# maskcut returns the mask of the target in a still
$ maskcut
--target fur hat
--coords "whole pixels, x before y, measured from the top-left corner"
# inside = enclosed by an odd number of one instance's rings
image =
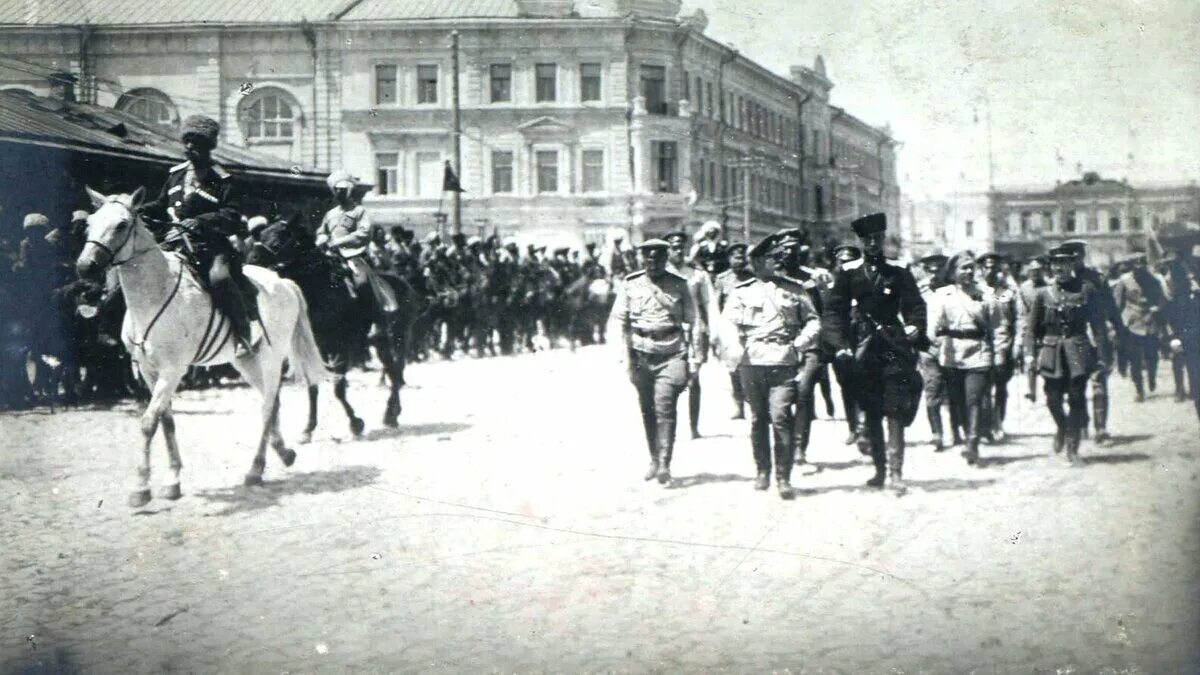
[[[352,189],[357,185],[357,179],[347,171],[343,170],[336,170],[329,175],[326,180],[327,185],[331,191],[348,187]]]
[[[185,140],[190,136],[197,136],[207,141],[211,147],[216,147],[219,135],[220,127],[216,121],[203,115],[191,115],[184,120],[182,124],[180,139]]]

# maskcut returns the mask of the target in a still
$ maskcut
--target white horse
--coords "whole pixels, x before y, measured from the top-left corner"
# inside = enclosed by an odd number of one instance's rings
[[[88,217],[87,240],[75,265],[81,276],[96,275],[107,269],[115,269],[127,304],[121,338],[152,394],[140,423],[144,441],[137,463],[137,488],[129,496],[130,507],[141,507],[150,501],[150,447],[161,419],[172,474],[171,482],[159,489],[159,497],[175,500],[181,496],[180,479],[181,462],[171,405],[177,387],[190,365],[231,363],[261,395],[262,425],[252,466],[244,481],[246,485],[261,485],[268,439],[285,466],[293,464],[296,454],[286,447],[278,429],[278,404],[285,357],[307,384],[317,384],[327,372],[316,346],[302,294],[296,285],[268,270],[250,265],[243,270],[258,290],[257,301],[264,335],[254,351],[244,356],[236,355],[228,321],[216,310],[209,295],[178,254],[163,252],[136,213],[144,191],[106,196],[86,188],[97,211]]]

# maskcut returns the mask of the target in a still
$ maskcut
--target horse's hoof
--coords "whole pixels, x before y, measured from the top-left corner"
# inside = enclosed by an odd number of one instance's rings
[[[309,444],[312,440],[312,431],[303,431],[300,436],[299,442],[302,444]]]
[[[358,437],[362,435],[365,428],[365,423],[361,418],[353,417],[350,422],[350,430],[355,437]]]
[[[391,428],[396,428],[399,426],[397,417],[393,416],[389,416],[391,417],[386,417],[383,421],[384,426]]]
[[[144,506],[150,502],[151,498],[151,492],[148,488],[143,490],[131,492],[128,497],[128,503],[131,508],[139,508]]]
[[[159,489],[157,496],[160,498],[171,500],[177,500],[181,498],[182,494],[180,484],[176,483],[171,485],[164,486]]]
[[[285,467],[291,467],[294,463],[296,459],[296,452],[288,448],[283,448],[278,454]]]
[[[263,482],[263,479],[261,474],[250,473],[245,476],[244,483],[245,486],[262,486]]]

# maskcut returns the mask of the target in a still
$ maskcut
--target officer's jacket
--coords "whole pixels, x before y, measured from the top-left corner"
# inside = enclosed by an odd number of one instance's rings
[[[890,328],[899,327],[901,317],[904,323],[918,330],[917,348],[925,348],[928,344],[926,338],[927,310],[912,274],[905,266],[885,260],[873,264],[860,259],[844,264],[842,273],[837,276],[823,311],[822,326],[827,333],[825,338],[835,351],[852,348],[851,304],[855,305],[857,318],[861,320],[864,330],[874,330],[875,325]]]
[[[1183,339],[1186,348],[1200,350],[1200,312],[1200,262],[1195,257],[1184,260],[1175,260],[1169,264],[1167,271],[1168,311],[1166,317],[1173,337]]]
[[[699,356],[699,335],[697,314],[692,293],[687,282],[683,277],[668,271],[657,281],[652,280],[643,270],[626,276],[624,284],[618,288],[609,319],[609,330],[617,344],[635,351],[653,354],[673,354],[685,352]]]
[[[753,274],[747,270],[740,272],[732,269],[728,269],[718,274],[715,279],[713,285],[713,290],[715,295],[716,307],[718,311],[723,310],[729,296],[735,286],[745,280],[753,277]]]
[[[668,270],[686,279],[692,294],[693,303],[697,310],[698,322],[701,330],[706,330],[708,321],[707,312],[710,304],[713,300],[714,293],[711,281],[705,271],[689,265],[685,265],[681,268],[676,268],[672,265],[668,265]]]
[[[1003,363],[1005,347],[1011,345],[1010,325],[1004,316],[1002,306],[987,295],[981,287],[968,292],[956,285],[946,285],[933,292],[929,308],[930,313],[928,337],[933,344],[938,357],[938,362],[942,367],[968,370],[989,368]]]
[[[1106,277],[1096,269],[1086,266],[1076,272],[1077,278],[1095,287],[1103,318],[1112,325],[1113,329],[1119,332],[1123,329],[1121,314],[1116,305],[1111,287],[1107,281]]]
[[[995,365],[1000,366],[1005,364],[1007,359],[1011,357],[1015,339],[1019,300],[1019,288],[1006,284],[994,286],[985,283],[981,286],[986,301],[995,306],[1000,318],[1004,325],[1004,329],[997,337],[993,345]]]
[[[1026,354],[1036,355],[1039,374],[1050,379],[1088,375],[1097,368],[1097,358],[1104,363],[1111,363],[1111,345],[1106,327],[1102,293],[1107,293],[1076,277],[1064,284],[1055,281],[1039,289],[1032,306],[1024,339]]]
[[[1113,287],[1114,300],[1121,315],[1122,322],[1129,331],[1143,337],[1154,330],[1154,310],[1162,310],[1165,302],[1165,293],[1157,278],[1147,271],[1141,277],[1135,272],[1131,271],[1122,275]]]
[[[338,251],[345,259],[361,255],[366,252],[372,233],[372,225],[362,205],[358,205],[347,211],[339,204],[330,209],[324,216],[316,234],[316,245],[325,246],[329,241],[350,235],[354,235],[351,240],[337,247]]]
[[[230,176],[220,165],[213,164],[203,177],[195,176],[188,161],[172,167],[158,197],[153,201],[144,203],[140,212],[156,220],[177,223],[187,219],[196,219],[205,232],[213,232],[226,236],[238,234],[241,227],[240,216],[231,204],[233,188]]]
[[[800,283],[785,278],[773,277],[768,279],[751,278],[736,285],[722,310],[722,318],[736,326],[744,348],[744,363],[751,365],[796,365],[800,354],[817,349],[820,330],[820,319],[807,292]]]

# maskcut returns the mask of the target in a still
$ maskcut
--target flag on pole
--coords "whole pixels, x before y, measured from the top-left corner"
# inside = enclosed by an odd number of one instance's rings
[[[462,187],[456,174],[455,173],[450,161],[446,160],[444,165],[443,192],[449,191],[461,193],[466,191]]]

